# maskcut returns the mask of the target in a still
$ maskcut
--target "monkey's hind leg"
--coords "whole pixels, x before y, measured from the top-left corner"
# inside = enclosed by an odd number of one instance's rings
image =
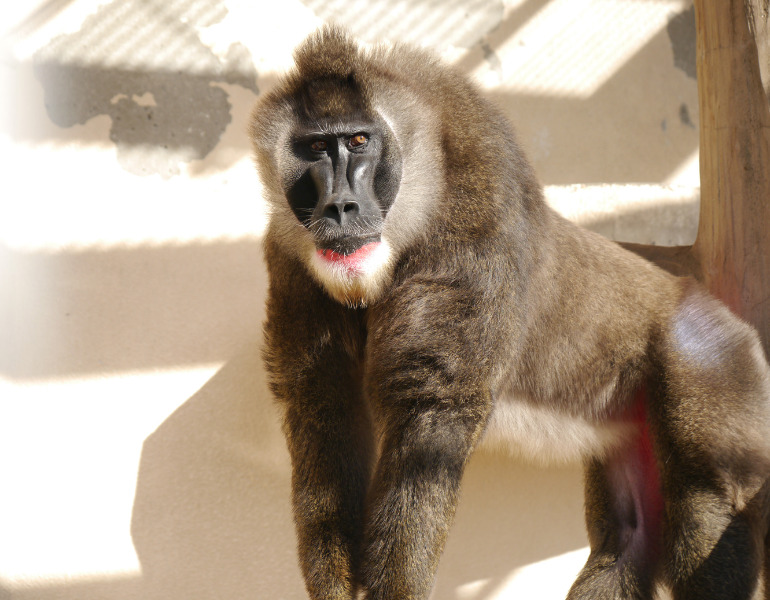
[[[740,508],[721,490],[705,486],[688,478],[683,478],[680,487],[671,489],[672,500],[668,502],[665,526],[665,548],[664,561],[667,578],[675,600],[759,600],[762,594],[761,582],[765,551],[757,513],[751,506]]]
[[[661,561],[675,600],[756,600],[762,596],[761,583],[766,553],[768,482],[770,465],[770,372],[755,332],[732,315],[726,307],[697,289],[688,290],[656,352],[660,370],[649,399],[649,420],[661,473],[661,488],[664,494],[663,544],[664,550]]]
[[[585,469],[585,500],[586,520],[591,550],[589,558],[570,591],[567,600],[608,600],[612,599],[647,600],[653,597],[656,569],[661,547],[660,531],[662,507],[658,475],[646,426],[642,424],[637,438],[628,446],[606,458],[590,460]]]

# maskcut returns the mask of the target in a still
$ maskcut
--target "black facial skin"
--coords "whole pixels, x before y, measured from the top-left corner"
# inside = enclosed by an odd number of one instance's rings
[[[400,156],[395,140],[385,124],[370,120],[350,120],[341,125],[331,125],[320,129],[296,129],[291,147],[297,163],[294,173],[300,173],[293,182],[288,182],[286,196],[296,216],[315,236],[317,249],[329,249],[342,254],[351,254],[365,244],[379,240],[384,219],[396,195],[400,178]]]

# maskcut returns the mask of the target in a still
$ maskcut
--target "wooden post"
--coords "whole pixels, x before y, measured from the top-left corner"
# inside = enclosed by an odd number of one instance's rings
[[[762,340],[766,354],[770,360],[770,103],[762,82],[758,55],[762,56],[766,87],[770,92],[770,0],[694,0],[696,21],[697,67],[700,120],[700,165],[701,195],[699,229],[693,247],[663,247],[625,243],[621,244],[677,275],[693,275],[736,312],[756,327]]]
[[[766,352],[770,357],[770,106],[761,82],[754,22],[762,15],[747,13],[745,0],[695,0],[697,43],[697,67],[700,116],[700,158],[701,202],[699,228],[692,254],[698,263],[701,278],[708,289],[759,330]],[[761,9],[762,0],[753,0],[756,11]]]

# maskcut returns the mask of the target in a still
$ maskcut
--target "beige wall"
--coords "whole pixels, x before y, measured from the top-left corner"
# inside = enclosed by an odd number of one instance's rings
[[[0,133],[5,179],[0,211],[0,486],[0,600],[301,599],[304,591],[296,566],[288,497],[288,461],[275,408],[267,391],[259,359],[265,283],[260,244],[265,216],[245,134],[250,107],[291,60],[291,48],[326,18],[345,22],[370,42],[385,36],[428,44],[476,78],[514,120],[553,202],[565,214],[613,238],[674,244],[691,242],[697,210],[697,105],[692,14],[686,0],[486,0],[412,2],[291,0],[37,0],[3,5],[5,33],[0,52],[4,103]],[[471,461],[456,522],[438,576],[434,599],[562,598],[587,554],[579,467],[537,468],[500,455],[479,454]]]

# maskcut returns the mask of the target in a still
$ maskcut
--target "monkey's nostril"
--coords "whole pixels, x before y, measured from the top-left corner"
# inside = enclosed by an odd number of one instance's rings
[[[357,202],[350,200],[336,200],[326,204],[324,208],[324,216],[340,223],[342,223],[344,219],[348,219],[357,216],[360,208]]]

